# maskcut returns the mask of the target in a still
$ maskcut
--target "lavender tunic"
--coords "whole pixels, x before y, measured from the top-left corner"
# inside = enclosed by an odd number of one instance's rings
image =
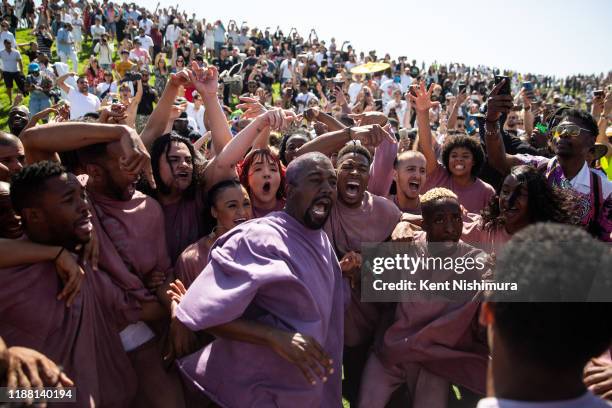
[[[288,362],[267,347],[218,338],[201,350],[180,360],[178,365],[186,379],[220,405],[226,407],[341,407],[341,373],[343,326],[343,287],[340,268],[330,242],[323,231],[308,229],[285,212],[275,212],[266,217],[252,220],[236,227],[218,239],[211,249],[208,265],[192,284],[177,310],[177,318],[192,330],[196,331],[227,323],[243,316],[247,309],[254,320],[283,330],[299,332],[314,337],[333,360],[334,372],[325,383],[309,384],[297,366]]]

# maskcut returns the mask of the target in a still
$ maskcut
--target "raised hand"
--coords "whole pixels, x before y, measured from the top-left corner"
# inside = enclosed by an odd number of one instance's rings
[[[262,127],[267,127],[269,126],[271,130],[283,130],[289,127],[291,123],[298,121],[298,117],[293,111],[285,110],[279,108],[275,108],[266,112],[259,116],[255,119],[259,121]]]
[[[241,118],[248,119],[252,119],[265,113],[267,110],[260,102],[258,98],[244,97],[240,97],[241,104],[236,105],[236,108],[243,110],[244,113],[242,114]]]
[[[360,270],[362,263],[362,258],[360,254],[353,251],[350,251],[343,256],[339,263],[341,268],[342,273],[349,281],[351,288],[355,289],[360,281]]]
[[[349,114],[348,116],[352,118],[361,126],[376,124],[381,126],[385,126],[388,121],[387,117],[382,112],[372,111],[370,112],[366,112],[358,114]]]
[[[316,107],[310,107],[312,108],[308,108],[304,111],[303,115],[306,120],[310,122],[316,120],[318,117],[320,112],[320,108]]]
[[[169,79],[168,84],[178,88],[179,86],[183,86],[185,87],[191,83],[190,77],[188,71],[184,69],[176,73],[170,75]]]
[[[505,83],[506,79],[503,79],[500,83],[496,85],[490,93],[487,102],[487,109],[486,122],[494,122],[498,121],[502,114],[506,114],[512,109],[513,105],[513,99],[511,95],[497,95]]]
[[[273,328],[270,336],[272,337],[271,346],[276,353],[286,360],[298,366],[306,379],[310,384],[315,385],[317,377],[326,383],[328,375],[334,374],[333,361],[318,342],[312,337],[299,333],[293,333]]]
[[[196,61],[192,61],[191,70],[188,70],[189,78],[191,82],[196,89],[202,96],[211,95],[216,96],[218,87],[218,69],[214,66],[210,66],[206,68],[203,68],[198,65]]]
[[[170,296],[171,300],[177,303],[177,304],[181,302],[183,297],[186,293],[187,291],[185,287],[180,279],[176,279],[175,281],[170,283],[170,288],[166,293]]]
[[[120,140],[120,144],[122,149],[122,156],[120,160],[120,169],[130,174],[140,174],[142,171],[152,189],[156,187],[151,165],[151,158],[140,137],[135,130],[127,127],[124,127],[127,131]]]
[[[417,112],[426,112],[434,106],[439,106],[440,102],[432,102],[431,97],[433,90],[434,86],[433,82],[430,86],[428,90],[425,89],[425,85],[423,81],[422,81],[419,86],[415,88],[416,96],[411,93],[408,93],[408,98],[409,96],[411,102],[414,102],[414,105]]]
[[[386,138],[390,141],[396,142],[395,137],[390,135],[388,132],[383,129],[380,125],[375,124],[373,125],[368,125],[364,126],[352,127],[351,130],[354,140],[358,140],[362,143],[360,144],[376,147]]]

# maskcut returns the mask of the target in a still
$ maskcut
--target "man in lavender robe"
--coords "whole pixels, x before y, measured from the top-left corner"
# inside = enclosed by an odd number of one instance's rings
[[[187,382],[223,407],[337,407],[341,406],[341,365],[343,341],[343,283],[338,262],[329,240],[322,229],[336,199],[336,174],[328,158],[319,153],[309,153],[293,161],[287,169],[287,200],[285,209],[240,225],[218,239],[210,252],[209,263],[187,291],[176,310],[176,319],[193,331],[207,330],[217,334],[217,338],[203,349],[180,360],[179,366]],[[294,364],[278,349],[282,346],[266,338],[258,339],[245,333],[239,337],[221,333],[218,328],[232,324],[236,319],[295,334],[301,334],[315,341],[305,347],[314,349],[319,358],[312,360],[306,368],[298,363]],[[312,373],[322,380],[317,381]]]
[[[58,294],[62,289],[62,283],[57,274],[54,261],[46,261],[0,270],[0,334],[9,346],[19,346],[38,350],[62,366],[76,387],[77,407],[102,406],[128,407],[136,392],[136,379],[127,355],[122,347],[119,331],[140,318],[141,308],[138,300],[114,285],[105,270],[93,270],[87,265],[81,265],[86,275],[79,292],[74,298],[69,308],[63,299],[58,299]],[[13,178],[11,197],[14,207],[22,216],[23,226],[28,239],[37,243],[62,247],[58,256],[64,251],[76,252],[77,247],[89,241],[93,227],[83,189],[74,175],[67,173],[57,163],[41,162],[25,168]]]

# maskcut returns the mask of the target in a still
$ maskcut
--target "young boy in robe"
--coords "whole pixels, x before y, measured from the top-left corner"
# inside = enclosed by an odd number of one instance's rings
[[[415,300],[398,303],[393,324],[385,332],[381,343],[370,356],[363,374],[358,407],[370,408],[385,407],[393,392],[402,384],[406,383],[413,408],[437,407],[443,408],[448,404],[450,384],[457,384],[475,393],[484,394],[487,356],[488,352],[486,345],[481,339],[477,323],[479,303],[470,301]],[[421,257],[484,258],[485,254],[460,241],[462,230],[462,212],[456,195],[446,188],[435,188],[424,194],[421,198],[424,233],[417,236],[416,248]],[[414,273],[421,279],[443,280],[454,275],[455,271],[433,271],[422,268]],[[463,272],[462,279],[481,279],[485,272],[476,269]],[[471,299],[477,292],[464,294]]]
[[[578,227],[551,223],[540,223],[526,227],[515,234],[498,257],[496,264],[496,279],[509,282],[519,282],[532,293],[543,293],[547,300],[524,302],[525,298],[510,291],[500,298],[492,297],[483,303],[481,320],[487,327],[491,353],[487,384],[487,397],[479,402],[478,408],[497,408],[501,407],[528,408],[562,407],[567,408],[606,408],[612,405],[593,394],[609,399],[602,391],[609,389],[609,377],[602,368],[607,364],[599,358],[585,368],[585,364],[608,350],[612,341],[611,302],[588,302],[591,290],[606,287],[607,297],[612,279],[609,267],[612,263],[610,248],[596,240]],[[605,285],[594,285],[592,278],[597,273]]]
[[[341,406],[341,361],[343,337],[343,283],[339,266],[331,244],[322,229],[336,199],[336,175],[330,161],[322,154],[313,153],[294,159],[287,169],[287,202],[284,210],[240,224],[219,238],[210,251],[209,262],[181,300],[176,312],[176,321],[193,331],[208,330],[214,333],[217,328],[241,318],[251,323],[269,326],[271,330],[257,338],[252,335],[232,336],[219,335],[210,345],[180,360],[179,365],[185,379],[193,389],[205,394],[220,406],[242,407],[253,406],[332,407]],[[306,366],[294,363],[288,355],[276,351],[282,347],[272,339],[272,331],[287,331],[291,335],[309,339],[302,347],[315,351],[316,358]]]

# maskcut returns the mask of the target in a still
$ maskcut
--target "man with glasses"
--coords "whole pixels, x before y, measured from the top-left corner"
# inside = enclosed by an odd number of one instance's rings
[[[95,95],[88,92],[89,84],[86,76],[82,75],[78,76],[77,83],[77,89],[65,83],[66,79],[71,76],[76,76],[77,74],[73,72],[68,72],[57,79],[57,84],[67,95],[67,100],[70,105],[70,119],[78,119],[87,113],[96,112],[100,109],[101,104],[99,98]]]
[[[574,193],[576,197],[576,209],[585,228],[593,235],[606,242],[612,241],[612,183],[597,172],[590,170],[587,161],[598,134],[598,125],[589,113],[576,109],[565,109],[558,111],[554,120],[557,124],[551,130],[555,156],[551,158],[526,154],[507,155],[500,133],[500,119],[503,120],[502,114],[508,114],[513,107],[512,95],[498,95],[504,80],[492,90],[488,103],[485,125],[485,137],[489,164],[504,175],[508,174],[513,166],[524,164],[530,164],[542,170],[551,185]]]

